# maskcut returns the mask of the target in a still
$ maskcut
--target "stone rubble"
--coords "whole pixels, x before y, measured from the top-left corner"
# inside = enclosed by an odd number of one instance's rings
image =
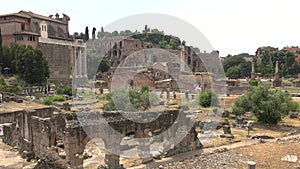
[[[207,154],[203,154],[199,156],[189,160],[171,163],[164,166],[164,169],[205,169],[209,168],[218,169],[225,169],[223,168],[230,169],[235,169],[239,167],[235,166],[237,164],[244,164],[245,167],[247,165],[247,161],[252,160],[247,158],[241,154],[237,154],[230,152],[226,149],[218,150],[213,153]]]

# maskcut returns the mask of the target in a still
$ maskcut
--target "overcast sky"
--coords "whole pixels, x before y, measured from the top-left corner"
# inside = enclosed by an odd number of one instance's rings
[[[228,54],[238,54],[244,52],[254,54],[257,48],[261,46],[272,46],[281,48],[285,46],[300,46],[300,0],[180,0],[150,0],[146,1],[140,0],[88,0],[84,1],[74,0],[52,0],[46,1],[28,0],[24,1],[16,0],[11,0],[2,3],[0,13],[3,14],[17,12],[21,10],[31,11],[46,16],[57,13],[64,13],[70,16],[70,33],[76,32],[84,32],[85,26],[96,27],[99,31],[101,26],[105,26],[121,18],[133,15],[147,13],[155,13],[166,14],[177,17],[191,24],[204,34],[215,50],[219,50],[222,57]],[[143,25],[136,30],[141,30],[145,27]],[[197,45],[187,42],[191,45]]]

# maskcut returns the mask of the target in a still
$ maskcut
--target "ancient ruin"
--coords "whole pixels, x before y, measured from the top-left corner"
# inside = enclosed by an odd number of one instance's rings
[[[162,112],[141,112],[136,114],[144,117],[146,119],[158,113],[161,113],[157,120],[149,123],[135,123],[125,118],[118,112],[88,112],[84,111],[80,112],[66,112],[50,107],[33,110],[26,110],[15,112],[1,114],[0,123],[3,124],[4,134],[3,141],[7,144],[17,147],[22,156],[29,159],[36,157],[42,160],[43,165],[56,165],[60,164],[67,168],[82,168],[84,158],[83,153],[86,145],[93,137],[102,139],[105,145],[106,152],[105,157],[105,164],[110,168],[121,168],[119,158],[122,153],[120,146],[122,138],[117,135],[125,136],[129,133],[135,133],[136,138],[150,139],[149,132],[154,137],[162,133],[165,147],[172,145],[166,142],[176,134],[180,134],[181,129],[179,127],[190,120],[184,113],[180,113],[181,110],[166,110]],[[197,138],[197,135],[193,127],[188,131],[184,131],[189,133],[173,148],[164,147],[168,155],[172,155],[192,150],[197,148],[201,148],[201,144]],[[142,163],[154,159],[150,153],[150,143],[146,141],[142,141],[138,143],[138,155]],[[172,124],[175,131],[171,132],[165,132]],[[113,128],[117,134],[112,133],[108,128]],[[184,120],[176,122],[181,115]],[[85,119],[83,122],[77,119]],[[91,133],[95,135],[87,135]]]

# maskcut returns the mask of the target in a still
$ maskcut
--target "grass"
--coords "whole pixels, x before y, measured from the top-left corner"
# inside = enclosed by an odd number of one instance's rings
[[[66,100],[65,97],[64,97],[60,95],[52,95],[54,96],[49,96],[44,98],[43,100],[43,104],[48,105],[52,105],[56,102],[61,102]]]
[[[298,87],[283,87],[283,90],[285,90],[289,92],[290,93],[300,93],[300,88]]]

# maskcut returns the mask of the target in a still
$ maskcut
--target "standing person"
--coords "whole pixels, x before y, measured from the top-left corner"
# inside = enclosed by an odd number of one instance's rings
[[[3,101],[3,96],[1,92],[0,95],[0,105]]]
[[[174,90],[173,93],[174,100],[176,100],[176,92]]]

